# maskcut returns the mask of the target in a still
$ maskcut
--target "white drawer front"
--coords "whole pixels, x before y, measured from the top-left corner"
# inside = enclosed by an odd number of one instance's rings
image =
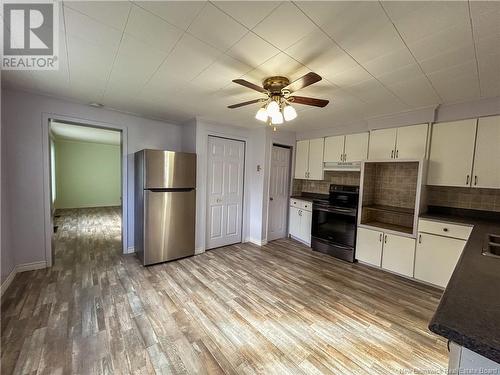
[[[421,232],[439,235],[449,237],[467,240],[469,237],[472,230],[472,226],[438,221],[423,219],[419,219],[418,231]]]
[[[306,211],[312,211],[312,202],[299,199],[292,199],[294,198],[290,199],[290,205],[291,207],[295,207]]]

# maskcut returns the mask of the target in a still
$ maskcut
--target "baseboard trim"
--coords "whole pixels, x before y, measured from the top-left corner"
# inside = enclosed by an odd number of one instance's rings
[[[48,263],[45,261],[39,261],[37,262],[33,262],[20,264],[15,266],[10,273],[6,279],[1,285],[0,297],[2,296],[11,284],[16,274],[23,272],[36,270],[46,268]]]
[[[265,239],[259,239],[251,238],[247,238],[247,242],[253,243],[254,244],[258,246],[263,246],[267,244],[269,242]]]
[[[205,249],[202,247],[197,247],[199,248],[195,248],[195,255],[197,255],[201,254],[205,252]]]
[[[129,246],[129,248],[128,246],[125,254],[130,254],[135,253],[135,246]]]
[[[13,268],[7,277],[1,285],[0,289],[0,297],[3,296],[3,295],[8,288],[12,282],[16,274],[16,267],[13,267]]]

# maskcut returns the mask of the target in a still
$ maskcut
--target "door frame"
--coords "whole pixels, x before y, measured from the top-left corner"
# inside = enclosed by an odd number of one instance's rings
[[[247,143],[245,139],[240,139],[219,135],[212,134],[208,134],[206,143],[207,149],[206,167],[205,186],[206,186],[205,193],[205,223],[204,250],[210,250],[212,249],[207,249],[207,245],[209,232],[208,230],[209,210],[209,192],[208,188],[210,168],[209,167],[209,157],[208,157],[210,137],[224,139],[243,143],[243,176],[242,197],[241,220],[240,229],[241,243],[245,241],[244,232],[243,227],[244,229],[245,207],[246,209],[245,200],[246,196],[245,192],[246,188],[246,173],[247,151]]]
[[[121,230],[123,254],[134,252],[133,246],[130,250],[127,245],[128,235],[128,200],[129,196],[128,185],[128,127],[121,125],[74,117],[52,113],[42,112],[42,161],[43,175],[44,215],[45,257],[46,267],[50,267],[53,265],[52,252],[52,239],[53,229],[51,207],[50,153],[50,121],[52,120],[85,127],[107,129],[105,130],[119,131],[121,134],[121,184],[122,228]]]
[[[293,146],[273,142],[271,145],[271,150],[269,168],[270,173],[272,173],[272,153],[273,147],[277,147],[284,148],[289,150],[288,173],[289,173],[287,181],[287,196],[290,197],[291,186],[291,182],[294,177],[292,174],[293,150]],[[267,222],[266,237],[266,241],[273,241],[268,238],[269,233],[270,219],[270,206],[269,197],[271,185],[271,180],[269,179],[268,187],[267,202]],[[286,204],[285,225],[285,239],[289,234],[289,221],[290,207],[289,203]]]

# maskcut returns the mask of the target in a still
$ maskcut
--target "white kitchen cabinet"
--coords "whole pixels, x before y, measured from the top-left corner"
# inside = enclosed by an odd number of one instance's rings
[[[307,178],[308,167],[309,161],[309,140],[304,140],[302,141],[297,141],[296,146],[296,150],[295,155],[296,153],[295,168],[295,179],[303,179]]]
[[[478,123],[475,150],[473,170],[471,183],[473,187],[482,188],[500,188],[500,116],[492,116],[478,119]]]
[[[367,132],[362,133],[350,134],[345,136],[344,162],[355,162],[367,159],[369,135]]]
[[[420,124],[416,125],[395,128],[374,130],[370,132],[369,160],[404,159],[424,159],[426,155],[428,132],[428,124]]]
[[[413,277],[413,272],[415,252],[415,239],[413,238],[405,237],[392,234],[384,234],[384,238],[382,258],[382,268],[386,269],[393,272],[410,277]]]
[[[394,154],[396,145],[396,140],[397,128],[391,128],[389,129],[384,129],[374,130],[370,132],[369,156],[369,160],[382,160],[394,158]]]
[[[292,199],[290,202],[289,229],[289,234],[294,238],[310,246],[311,238],[312,216],[312,208],[311,202],[296,199]]]
[[[474,155],[474,143],[476,132],[477,119],[465,120],[450,122],[437,123],[433,125],[429,161],[429,165],[427,181],[428,185],[433,185],[454,186],[459,187],[470,186],[472,179],[472,170]]]
[[[330,163],[337,162],[342,162],[344,154],[345,136],[344,135],[340,136],[325,137],[324,162]]]
[[[296,145],[295,178],[299,179],[322,180],[323,178],[323,163],[324,137],[316,139],[297,141]]]
[[[415,255],[415,278],[445,288],[451,276],[466,243],[465,240],[424,233],[419,232]]]
[[[356,250],[355,255],[356,259],[362,262],[370,264],[376,266],[380,267],[382,258],[383,238],[383,232],[364,228],[358,226],[357,233]]]
[[[320,138],[318,139],[311,139],[309,145],[309,160],[308,164],[309,166],[308,177],[306,178],[313,180],[323,180],[323,160],[324,142],[324,138]]]
[[[397,129],[397,136],[395,158],[398,159],[424,159],[426,155],[428,132],[428,124],[423,124],[401,127]]]

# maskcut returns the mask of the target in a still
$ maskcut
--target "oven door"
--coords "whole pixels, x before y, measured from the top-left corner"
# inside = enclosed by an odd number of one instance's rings
[[[312,236],[318,239],[334,244],[353,249],[355,245],[356,227],[356,216],[357,210],[354,208],[313,207],[312,232]]]

